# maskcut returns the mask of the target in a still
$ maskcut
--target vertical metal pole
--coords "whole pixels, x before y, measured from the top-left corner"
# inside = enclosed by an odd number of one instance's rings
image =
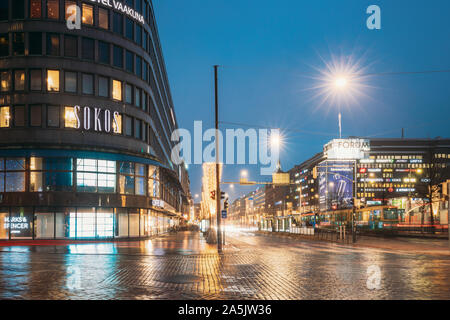
[[[447,184],[447,188],[448,204],[448,232],[449,248],[450,246],[450,182],[448,183]]]
[[[355,211],[356,205],[357,185],[357,181],[356,172],[357,172],[356,168],[357,164],[357,160],[355,160],[354,165],[354,174],[353,181],[354,179],[353,194],[354,198],[352,210],[352,240],[354,244],[356,241],[356,223],[355,219],[356,209]]]
[[[218,251],[222,251],[222,239],[221,216],[221,200],[220,181],[219,148],[220,147],[219,140],[219,125],[218,102],[218,66],[216,65],[214,66],[215,86],[215,125],[216,133],[215,137],[216,155],[216,205],[217,227],[217,239]]]

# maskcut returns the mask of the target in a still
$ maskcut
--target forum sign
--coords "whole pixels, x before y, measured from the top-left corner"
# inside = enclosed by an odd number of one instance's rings
[[[324,146],[324,155],[327,159],[344,160],[351,160],[362,159],[366,157],[366,153],[370,151],[370,140],[366,139],[334,139]]]
[[[146,23],[145,22],[143,15],[119,1],[113,0],[90,0],[90,2],[92,2],[100,4],[116,10],[129,17],[138,21],[142,24]]]

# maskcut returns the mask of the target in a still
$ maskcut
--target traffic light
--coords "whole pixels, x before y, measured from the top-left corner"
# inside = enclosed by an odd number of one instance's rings
[[[228,198],[226,198],[224,202],[224,210],[227,210],[229,204],[228,203]]]
[[[225,199],[225,192],[222,191],[221,194],[221,200]]]
[[[354,206],[355,202],[355,198],[351,198],[350,201],[350,205],[353,206]]]
[[[216,198],[216,194],[215,190],[214,190],[210,192],[210,196],[212,200],[215,200]]]

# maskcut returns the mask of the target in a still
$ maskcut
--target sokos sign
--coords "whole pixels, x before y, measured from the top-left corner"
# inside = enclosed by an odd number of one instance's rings
[[[365,158],[365,153],[370,151],[370,140],[364,139],[334,139],[324,146],[324,154],[327,159],[346,160],[350,160],[361,159]]]
[[[76,121],[75,126],[76,130],[77,129],[91,130],[92,128],[96,131],[110,133],[111,131],[115,133],[120,133],[120,116],[119,112],[115,111],[111,114],[111,111],[107,109],[93,108],[86,106],[82,108],[78,105],[74,107],[74,116]],[[93,119],[93,122],[90,120]]]

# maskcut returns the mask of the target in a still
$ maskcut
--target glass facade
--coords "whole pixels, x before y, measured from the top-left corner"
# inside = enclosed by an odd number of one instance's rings
[[[19,239],[90,239],[135,238],[152,236],[168,232],[170,227],[176,224],[176,219],[150,209],[77,207],[78,208],[18,207],[4,208],[0,207],[0,240]]]

